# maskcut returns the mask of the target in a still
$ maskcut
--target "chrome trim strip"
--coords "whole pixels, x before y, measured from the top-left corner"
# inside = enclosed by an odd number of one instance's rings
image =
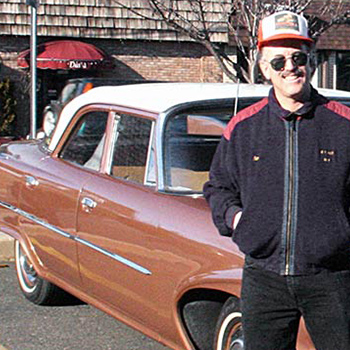
[[[161,191],[165,191],[165,183],[164,164],[163,145],[163,141],[165,130],[166,119],[168,118],[168,113],[163,112],[159,114],[159,116],[157,126],[156,131],[155,129],[156,134],[155,139],[156,137],[156,147],[157,153],[156,151],[157,160],[156,165],[157,163],[158,186],[158,190]]]
[[[111,258],[140,272],[146,275],[150,275],[152,274],[150,271],[143,267],[119,255],[110,252],[102,248],[95,245],[90,242],[75,236],[75,240],[80,243],[101,253]]]
[[[157,181],[157,168],[156,151],[154,139],[155,131],[155,122],[151,120],[152,124],[151,127],[151,131],[149,139],[149,143],[147,155],[146,166],[144,178],[144,184],[152,186],[153,185],[154,186]],[[155,181],[150,180],[153,176],[154,180]],[[151,161],[153,161],[153,164],[151,164]],[[154,172],[152,175],[152,171]]]
[[[0,155],[0,159],[2,159],[6,160],[11,159],[11,156],[8,154],[4,152],[1,152]]]
[[[40,225],[47,228],[52,231],[66,238],[74,240],[78,243],[82,244],[103,254],[131,268],[137,271],[146,275],[152,275],[151,271],[121,256],[114,253],[110,252],[83,239],[68,233],[40,219],[33,215],[0,200],[0,206],[1,206],[14,212]]]
[[[42,226],[47,228],[60,235],[66,238],[74,240],[74,236],[48,223],[38,218],[37,217],[22,210],[13,206],[10,207],[15,208],[13,209],[9,208],[9,206],[7,206],[8,208],[12,210],[18,214]],[[1,206],[5,206],[3,202],[0,202]]]

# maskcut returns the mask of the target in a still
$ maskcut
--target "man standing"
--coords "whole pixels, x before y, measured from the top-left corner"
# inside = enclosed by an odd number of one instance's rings
[[[310,79],[314,69],[313,54],[313,42],[308,35],[307,21],[303,16],[284,10],[264,18],[260,25],[258,46],[260,57],[259,63],[261,71],[273,86],[268,97],[240,112],[229,122],[213,160],[209,179],[204,188],[204,194],[212,210],[214,222],[222,235],[232,237],[246,257],[242,286],[241,304],[245,349],[268,350],[295,349],[300,316],[304,317],[306,326],[317,350],[350,350],[350,109],[336,102],[327,100],[311,86]]]

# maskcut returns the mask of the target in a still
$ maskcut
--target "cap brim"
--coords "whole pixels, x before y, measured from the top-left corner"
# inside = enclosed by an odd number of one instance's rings
[[[258,48],[260,49],[263,47],[268,45],[273,42],[280,40],[284,40],[288,39],[295,40],[303,41],[310,44],[314,42],[311,38],[306,38],[308,37],[292,34],[280,34],[267,38],[269,39],[259,41],[258,44]]]

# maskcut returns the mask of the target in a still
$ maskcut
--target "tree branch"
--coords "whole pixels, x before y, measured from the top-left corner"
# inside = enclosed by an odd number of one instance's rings
[[[308,13],[309,27],[311,37],[317,39],[326,31],[334,25],[350,24],[350,1],[338,0],[323,0],[323,5],[318,8],[317,15],[309,11],[315,0],[144,0],[148,5],[148,10],[154,12],[150,14],[132,6],[132,0],[114,0],[118,5],[145,20],[163,22],[177,32],[203,45],[213,56],[225,74],[235,81],[237,74],[241,74],[248,82],[254,82],[255,78],[256,50],[258,27],[260,20],[265,16],[281,10],[288,10],[298,13]],[[248,72],[243,71],[242,64],[235,65],[212,41],[212,35],[218,22],[221,25],[226,25],[227,30],[234,38],[237,48],[247,62]],[[222,10],[220,14],[216,13],[216,21],[211,22],[210,16],[211,12],[207,5],[211,2],[218,4]],[[191,11],[190,13],[182,12],[181,4],[186,4]],[[237,73],[235,76],[228,68],[226,62],[233,66]]]

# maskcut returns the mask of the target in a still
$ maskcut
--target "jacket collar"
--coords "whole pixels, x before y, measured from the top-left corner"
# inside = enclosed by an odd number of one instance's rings
[[[284,119],[288,120],[295,117],[300,118],[310,118],[314,115],[312,113],[316,106],[327,103],[328,99],[318,93],[316,89],[311,86],[310,99],[304,103],[304,105],[298,110],[294,112],[291,112],[282,108],[279,103],[275,95],[274,88],[271,88],[268,98],[269,100],[270,111],[272,114]]]

